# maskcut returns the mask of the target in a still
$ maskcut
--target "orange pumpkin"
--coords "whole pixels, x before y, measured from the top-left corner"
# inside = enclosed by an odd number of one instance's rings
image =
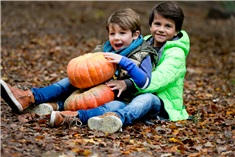
[[[78,90],[74,91],[66,100],[64,104],[64,110],[75,111],[83,109],[85,110],[97,107],[105,104],[106,103],[111,101],[114,100],[114,93],[109,87],[104,84],[100,84],[100,85],[94,87],[86,91]]]
[[[99,84],[110,79],[114,74],[116,70],[116,64],[109,63],[108,60],[103,56],[103,52],[98,52],[96,53],[89,53],[75,58],[70,61],[67,67],[67,74],[71,84],[74,86],[78,88],[89,88],[91,87]]]

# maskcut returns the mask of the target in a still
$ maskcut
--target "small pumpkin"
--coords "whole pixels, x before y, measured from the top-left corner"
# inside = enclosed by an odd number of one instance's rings
[[[95,53],[88,53],[84,55],[75,58],[70,61],[67,67],[67,74],[71,84],[74,86],[78,88],[89,88],[96,85],[103,83],[105,81],[109,80],[114,74],[116,70],[116,64],[111,63],[104,57],[103,52],[97,52]]]
[[[72,93],[66,100],[64,104],[64,110],[74,111],[81,110],[81,109],[85,110],[97,107],[105,104],[106,103],[111,101],[114,100],[114,93],[109,87],[104,84],[100,84],[100,85],[94,87],[88,90],[84,91],[80,89],[77,90]]]

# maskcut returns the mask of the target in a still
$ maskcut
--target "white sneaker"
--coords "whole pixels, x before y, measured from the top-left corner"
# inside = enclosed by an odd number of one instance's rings
[[[52,111],[58,111],[59,107],[60,106],[56,103],[41,103],[43,104],[29,106],[28,108],[23,111],[23,113],[35,113],[40,116],[47,115],[51,114]]]
[[[120,130],[121,132],[122,125],[123,125],[121,120],[117,114],[113,112],[107,112],[101,116],[93,117],[88,119],[88,126],[91,130],[95,130],[110,133],[114,133]]]

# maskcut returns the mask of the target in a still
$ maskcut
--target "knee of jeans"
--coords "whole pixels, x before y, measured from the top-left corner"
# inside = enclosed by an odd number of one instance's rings
[[[68,78],[65,78],[55,83],[55,85],[62,86],[60,87],[66,88],[70,86],[71,86],[70,82]]]
[[[159,97],[151,93],[146,93],[145,95],[144,93],[144,98],[143,98],[146,102],[149,101],[160,101]]]
[[[126,105],[124,102],[115,100],[112,102],[117,106],[119,107],[117,108],[124,108]]]
[[[150,93],[146,93],[139,96],[143,97],[145,99],[151,99],[156,95],[154,95]]]
[[[125,107],[127,105],[123,102],[114,100],[115,101],[112,101],[108,103],[107,103],[103,106],[109,110],[114,111],[116,111],[117,109],[121,109]]]
[[[124,103],[120,103],[119,106],[119,108],[123,108],[127,105]]]

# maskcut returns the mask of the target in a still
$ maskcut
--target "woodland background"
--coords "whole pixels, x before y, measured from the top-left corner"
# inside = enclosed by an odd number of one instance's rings
[[[174,122],[167,122],[154,120],[152,125],[137,121],[133,126],[124,127],[122,133],[106,134],[89,130],[87,126],[81,127],[73,127],[69,129],[65,127],[55,128],[50,128],[48,124],[48,117],[40,117],[34,114],[23,114],[19,115],[12,113],[10,108],[1,98],[1,157],[20,157],[83,156],[159,156],[163,157],[172,156],[206,157],[213,156],[235,156],[235,63],[235,17],[233,17],[235,5],[235,1],[185,2],[178,2],[185,14],[185,19],[183,29],[187,31],[191,40],[191,46],[190,53],[187,59],[187,73],[185,81],[184,102],[190,115],[194,116],[193,120]],[[141,16],[143,35],[147,35],[149,31],[148,22],[148,15],[150,11],[158,2],[148,1],[111,1],[98,2],[92,1],[73,1],[69,2],[63,1],[54,2],[50,1],[45,2],[39,1],[1,1],[1,78],[11,84],[26,88],[37,87],[48,85],[66,77],[66,67],[69,61],[76,56],[91,52],[95,46],[107,40],[107,33],[105,29],[105,23],[109,15],[114,11],[122,8],[129,7],[138,12]]]

